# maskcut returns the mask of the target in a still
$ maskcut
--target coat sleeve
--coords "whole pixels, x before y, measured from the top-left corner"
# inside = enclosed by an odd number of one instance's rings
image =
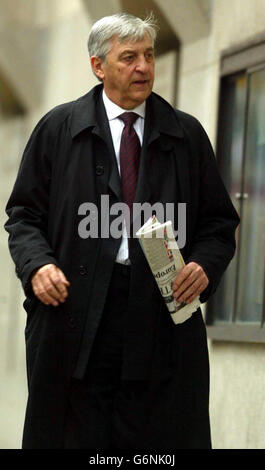
[[[235,230],[239,223],[239,218],[228,193],[221,178],[218,170],[215,156],[209,138],[201,125],[197,120],[197,127],[198,133],[196,137],[193,141],[198,147],[193,149],[199,157],[199,210],[189,255],[187,262],[194,261],[201,265],[205,271],[209,279],[209,285],[201,295],[200,298],[202,302],[206,302],[211,295],[215,292],[217,287],[224,272],[234,255],[236,246],[235,237]]]
[[[49,194],[51,175],[51,167],[50,154],[51,142],[48,135],[47,126],[48,115],[45,115],[36,126],[25,148],[12,192],[6,206],[6,211],[8,218],[4,226],[9,234],[8,243],[10,252],[15,265],[15,270],[17,275],[21,280],[24,291],[27,296],[33,295],[30,279],[32,272],[36,269],[45,264],[51,263],[59,265],[50,246],[47,235],[49,203]]]

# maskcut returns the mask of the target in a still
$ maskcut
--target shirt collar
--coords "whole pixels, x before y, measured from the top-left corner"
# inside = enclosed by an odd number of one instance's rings
[[[121,114],[129,111],[127,110],[122,108],[109,99],[105,92],[104,88],[103,90],[102,97],[104,105],[106,110],[107,116],[109,121],[115,119]],[[144,100],[144,102],[135,108],[129,110],[130,112],[134,112],[144,119],[145,117],[145,111],[146,103]]]

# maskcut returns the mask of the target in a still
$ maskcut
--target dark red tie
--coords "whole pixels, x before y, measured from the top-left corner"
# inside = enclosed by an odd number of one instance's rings
[[[121,180],[123,200],[129,207],[131,212],[136,190],[139,167],[140,155],[141,147],[139,139],[133,125],[139,115],[133,112],[125,112],[118,117],[123,121],[125,125],[122,132],[120,148],[120,162]]]

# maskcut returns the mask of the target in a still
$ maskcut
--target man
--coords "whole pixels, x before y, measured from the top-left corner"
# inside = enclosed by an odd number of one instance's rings
[[[151,21],[122,14],[101,19],[93,26],[88,43],[93,72],[102,83],[76,101],[58,106],[42,118],[34,130],[25,150],[13,191],[6,208],[9,218],[5,225],[9,234],[9,247],[26,295],[24,306],[28,315],[25,329],[29,394],[23,437],[23,448],[152,449],[211,448],[208,405],[209,383],[208,356],[205,328],[200,309],[181,325],[173,323],[130,223],[126,225],[118,238],[110,230],[107,236],[103,235],[119,215],[111,210],[116,202],[124,202],[130,209],[129,221],[134,221],[133,203],[168,204],[186,203],[186,243],[182,251],[186,264],[174,283],[174,294],[177,300],[189,303],[198,295],[204,303],[214,291],[235,250],[234,234],[238,218],[218,173],[212,149],[207,135],[197,120],[188,114],[175,110],[159,96],[153,93],[155,28]],[[87,232],[80,228],[86,214],[86,203],[91,204]],[[102,196],[108,197],[109,211],[102,208]],[[97,237],[90,231],[94,219],[98,225]],[[177,209],[172,223],[178,226]]]

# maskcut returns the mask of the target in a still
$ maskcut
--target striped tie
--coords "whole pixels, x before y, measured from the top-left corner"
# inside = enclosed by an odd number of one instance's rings
[[[130,209],[130,214],[132,211],[132,205],[134,200],[136,189],[139,167],[141,145],[137,134],[133,126],[134,122],[140,116],[133,112],[126,112],[118,117],[123,121],[125,125],[122,132],[120,148],[120,162],[121,180],[123,199]]]

